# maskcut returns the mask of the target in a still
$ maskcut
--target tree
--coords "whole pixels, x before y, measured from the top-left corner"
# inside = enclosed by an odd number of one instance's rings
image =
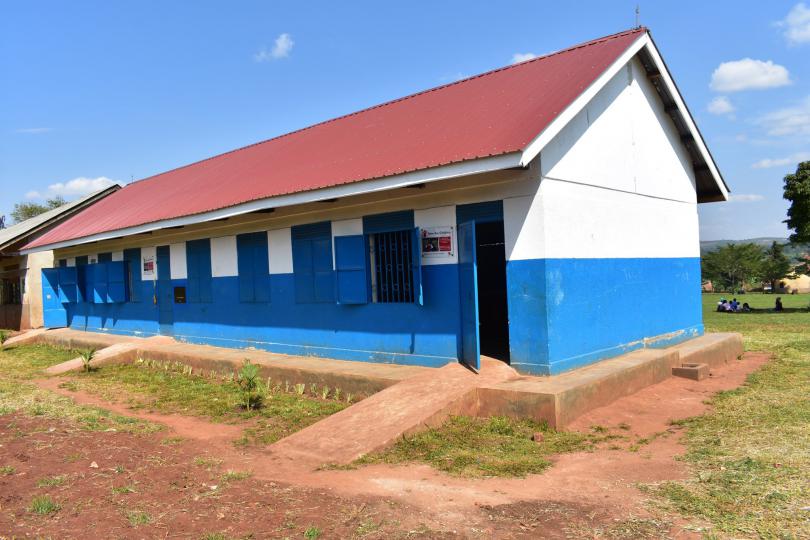
[[[787,213],[788,219],[784,221],[793,232],[790,237],[790,241],[795,243],[804,242],[810,242],[810,160],[798,164],[795,174],[789,174],[784,177],[784,198],[791,202]]]
[[[16,203],[11,214],[16,224],[55,208],[64,205],[66,202],[64,198],[60,196],[57,196],[46,200],[45,204],[32,203]]]
[[[741,244],[729,244],[725,245],[705,254],[702,259],[702,267],[703,279],[711,280],[713,284],[726,291],[736,291],[742,289],[747,285],[751,285],[762,279],[765,253],[762,247],[752,243],[745,243]]]
[[[770,247],[765,250],[761,276],[763,281],[771,284],[773,292],[776,288],[776,282],[782,279],[794,277],[792,271],[792,266],[790,260],[784,253],[784,245],[774,241]]]

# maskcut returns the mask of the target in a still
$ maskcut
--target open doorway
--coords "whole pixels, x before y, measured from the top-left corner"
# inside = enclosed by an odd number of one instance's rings
[[[506,267],[503,221],[489,221],[475,223],[479,324],[480,354],[509,363],[509,338]]]

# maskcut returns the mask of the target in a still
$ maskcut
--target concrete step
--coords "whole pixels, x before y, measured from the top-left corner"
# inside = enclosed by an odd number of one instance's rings
[[[387,447],[403,435],[441,424],[449,415],[462,413],[469,405],[466,401],[475,395],[475,388],[484,383],[494,384],[517,376],[516,372],[504,363],[484,358],[482,368],[477,375],[459,363],[453,363],[410,378],[375,394],[352,406],[294,434],[270,446],[272,453],[281,458],[304,460],[316,466],[326,463],[347,464],[367,454]]]

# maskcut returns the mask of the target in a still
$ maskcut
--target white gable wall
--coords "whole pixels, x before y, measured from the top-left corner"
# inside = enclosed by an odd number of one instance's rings
[[[594,98],[543,150],[533,165],[541,181],[535,195],[504,200],[506,248],[508,260],[558,258],[698,257],[699,253],[697,202],[694,175],[688,153],[641,65],[634,59],[613,78]]]

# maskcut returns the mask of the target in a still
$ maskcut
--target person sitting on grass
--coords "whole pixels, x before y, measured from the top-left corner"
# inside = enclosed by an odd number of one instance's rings
[[[733,298],[730,304],[730,311],[735,312],[739,311],[739,303],[736,298]]]
[[[727,311],[727,301],[725,298],[721,298],[718,302],[716,310],[718,312],[723,312]]]
[[[781,299],[781,297],[777,297],[775,301],[775,306],[774,311],[778,312],[782,312],[783,310],[783,305]]]
[[[748,303],[743,303],[742,307],[742,311],[745,312],[751,312],[751,309]]]

